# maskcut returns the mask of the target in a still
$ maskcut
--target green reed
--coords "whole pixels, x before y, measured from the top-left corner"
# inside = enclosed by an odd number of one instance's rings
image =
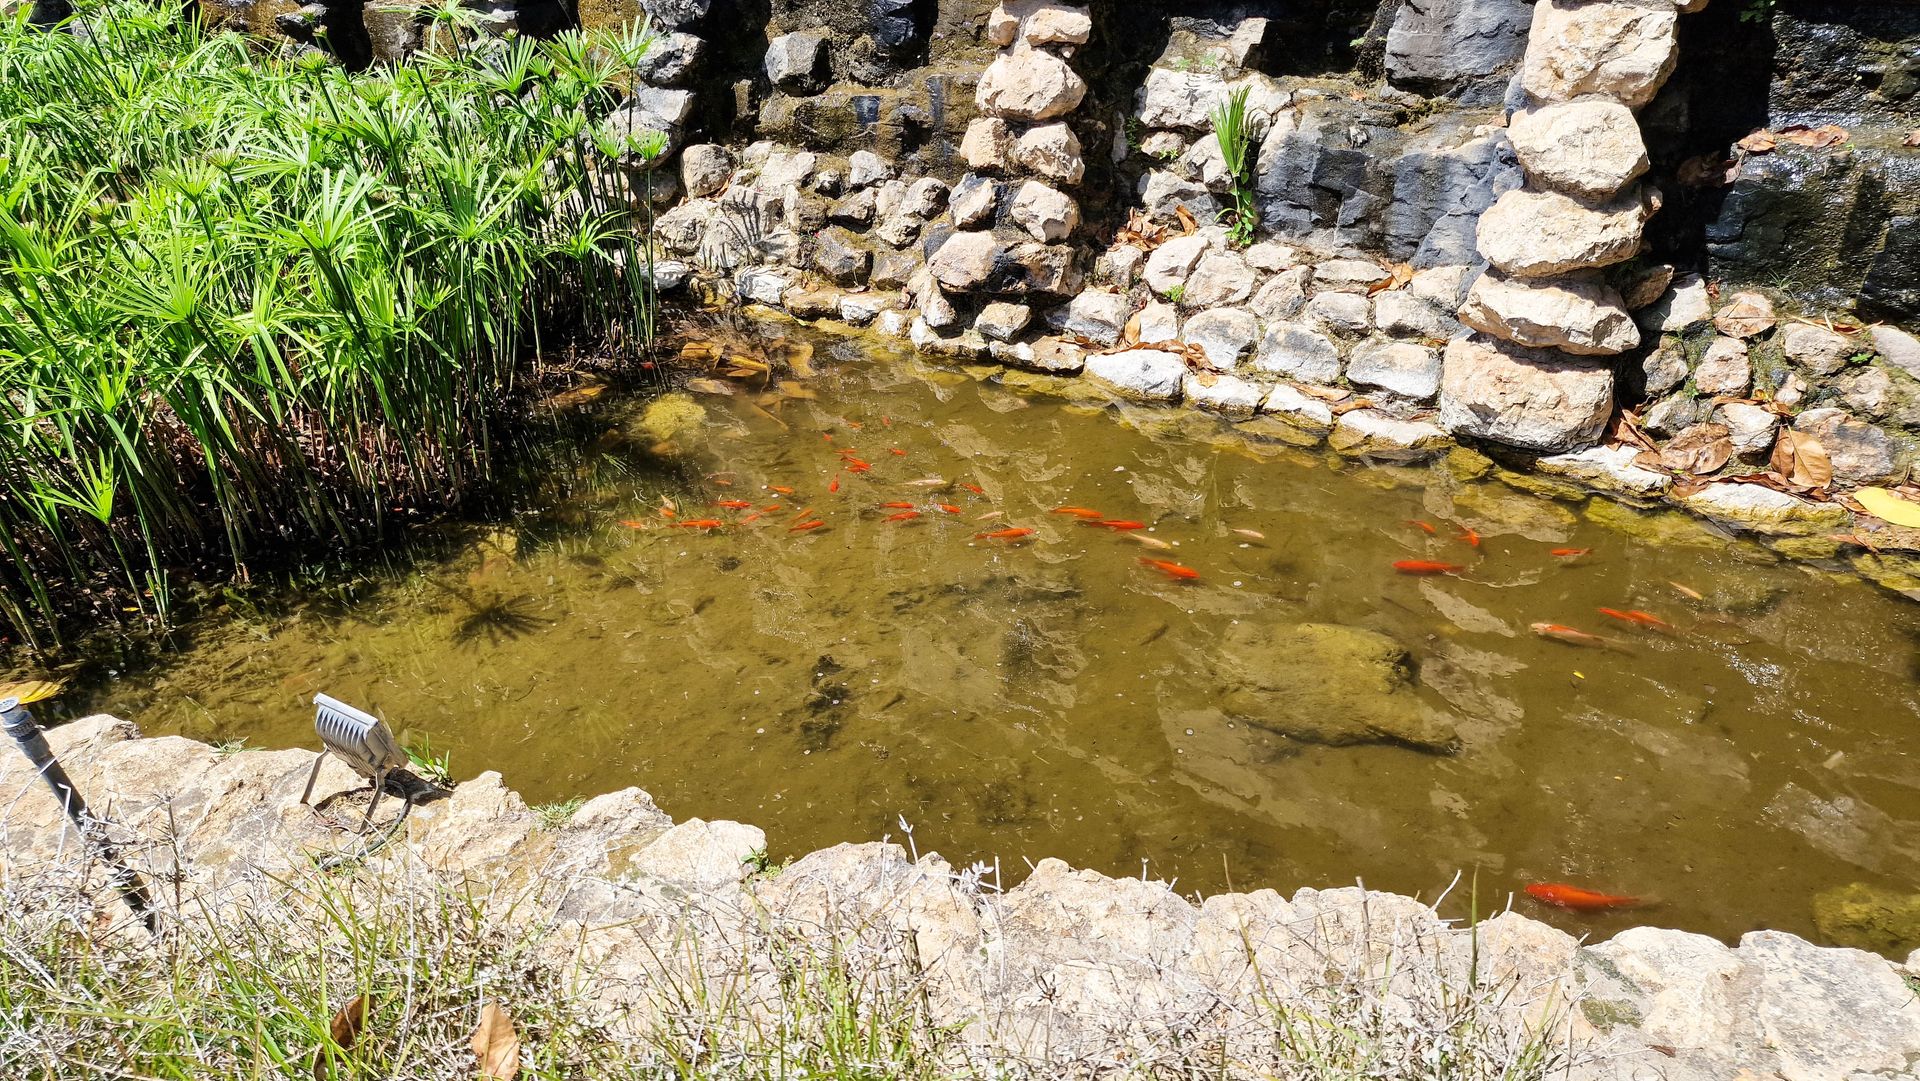
[[[25,5],[0,19],[0,618],[34,649],[57,640],[63,619],[158,625],[168,617],[170,569],[244,573],[249,558],[292,545],[339,545],[379,535],[397,512],[451,505],[487,478],[496,422],[538,361],[542,325],[642,349],[654,329],[644,172],[665,149],[657,133],[620,133],[605,122],[652,40],[644,25],[616,34],[567,33],[547,42],[479,36],[456,0],[426,11],[429,47],[404,66],[351,75],[314,52],[272,51],[236,35],[205,32],[171,0],[112,0],[80,11],[81,33],[30,28]]]

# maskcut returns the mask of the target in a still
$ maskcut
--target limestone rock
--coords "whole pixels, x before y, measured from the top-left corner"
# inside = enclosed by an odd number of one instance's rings
[[[1552,351],[1532,349],[1477,336],[1452,340],[1444,353],[1439,423],[1451,432],[1525,448],[1553,452],[1574,450],[1596,442],[1604,428],[1613,408],[1613,374],[1610,367]]]
[[[1520,79],[1525,91],[1542,102],[1563,102],[1589,95],[1612,99],[1636,110],[1650,101],[1672,71],[1677,57],[1677,14],[1671,7],[1637,2],[1608,3],[1589,0],[1540,0],[1535,7]]]
[[[1786,358],[1816,375],[1829,376],[1837,373],[1847,366],[1855,353],[1862,351],[1847,336],[1813,324],[1794,322],[1784,328],[1780,337]]]
[[[1647,406],[1640,420],[1647,431],[1657,436],[1667,437],[1674,436],[1701,420],[1704,412],[1704,403],[1684,391],[1665,396]]]
[[[980,231],[958,231],[949,236],[928,261],[927,265],[933,276],[942,286],[960,292],[972,291],[984,285],[992,274],[1002,247],[992,233]]]
[[[1003,119],[996,117],[976,117],[969,123],[960,143],[959,152],[970,169],[998,172],[1006,170],[1011,160],[1015,144],[1015,138],[1011,126]]]
[[[1595,275],[1545,279],[1509,278],[1490,271],[1478,277],[1458,315],[1464,325],[1522,345],[1555,348],[1578,355],[1609,355],[1626,351],[1640,344],[1640,331],[1615,290]]]
[[[1032,310],[1028,305],[1002,301],[995,301],[984,306],[975,321],[974,328],[991,341],[1009,342],[1023,330],[1031,320]]]
[[[1446,339],[1458,332],[1461,327],[1453,312],[1453,307],[1435,304],[1407,289],[1382,291],[1373,300],[1373,320],[1378,329],[1390,335],[1434,339]]]
[[[1751,388],[1753,373],[1747,346],[1735,338],[1717,337],[1705,350],[1693,373],[1694,384],[1699,394],[1710,396],[1744,397]]]
[[[1075,259],[1075,250],[1068,245],[1025,242],[1012,246],[997,266],[993,286],[995,291],[1020,294],[1038,293],[1059,296],[1070,296],[1079,290],[1081,282]]]
[[[1006,32],[996,29],[996,24],[1009,19],[1016,23],[1019,39],[1030,45],[1056,44],[1075,45],[1084,44],[1090,39],[1091,17],[1086,6],[1060,2],[1056,0],[1004,0],[990,17],[989,36],[998,45],[1011,45],[1013,35],[1007,34],[1007,41],[998,41],[998,35]]]
[[[657,86],[680,87],[689,85],[691,76],[705,49],[704,40],[692,34],[676,31],[656,34],[652,43],[635,68],[634,74],[640,81]]]
[[[1164,295],[1176,288],[1184,288],[1188,277],[1209,247],[1208,238],[1197,233],[1189,236],[1177,237],[1164,243],[1152,251],[1147,258],[1144,279],[1148,287],[1156,293]]]
[[[1848,484],[1876,484],[1892,479],[1897,473],[1896,449],[1891,437],[1880,427],[1854,419],[1838,408],[1818,408],[1801,413],[1793,422],[1795,432],[1811,436],[1819,442],[1832,464],[1834,480]]]
[[[1203,131],[1211,129],[1210,114],[1232,89],[1245,88],[1248,92],[1247,110],[1250,116],[1273,117],[1286,107],[1292,97],[1268,76],[1252,72],[1229,82],[1219,71],[1177,70],[1164,67],[1151,68],[1136,95],[1135,114],[1142,126],[1151,129],[1180,129]]]
[[[839,304],[839,320],[855,326],[865,326],[873,322],[883,312],[890,310],[893,306],[887,295],[874,293],[846,294],[841,297]]]
[[[1260,371],[1287,376],[1311,383],[1330,384],[1339,378],[1341,358],[1338,348],[1330,339],[1312,329],[1298,324],[1282,322],[1270,325],[1255,355],[1253,366]]]
[[[1085,165],[1080,140],[1064,121],[1033,126],[1015,140],[1007,157],[1013,165],[1053,182],[1069,185],[1078,184],[1084,175]]]
[[[713,144],[700,144],[686,147],[681,153],[680,160],[681,182],[690,197],[699,198],[713,195],[724,187],[734,167],[733,155],[724,147]]]
[[[1000,186],[997,182],[979,174],[968,173],[954,185],[949,198],[949,207],[955,226],[962,229],[970,229],[989,223],[997,204]]]
[[[1095,355],[1085,361],[1085,372],[1087,376],[1111,388],[1123,396],[1139,400],[1169,402],[1179,400],[1187,367],[1184,358],[1176,354],[1150,349],[1135,349],[1117,353]]]
[[[1308,432],[1324,435],[1332,430],[1334,423],[1332,408],[1327,402],[1304,393],[1289,384],[1281,383],[1273,388],[1261,404],[1261,411],[1278,416]]]
[[[1020,46],[998,55],[981,77],[976,94],[976,107],[989,116],[1034,121],[1051,119],[1067,114],[1079,105],[1086,92],[1086,84],[1059,56],[1044,50]]]
[[[1276,274],[1259,288],[1252,299],[1251,307],[1263,321],[1270,323],[1294,318],[1306,304],[1306,286],[1311,277],[1312,267],[1300,266]]]
[[[786,291],[781,298],[782,307],[794,317],[805,320],[814,320],[835,316],[838,312],[840,298],[844,295],[842,290],[830,286],[802,284]]]
[[[1894,405],[1892,379],[1882,368],[1866,367],[1846,374],[1840,377],[1836,384],[1841,400],[1848,408],[1870,417],[1885,418]]]
[[[1649,162],[1637,120],[1630,109],[1616,101],[1585,99],[1521,110],[1511,118],[1507,134],[1526,174],[1541,186],[1593,199],[1610,198],[1647,170]]]
[[[1181,339],[1188,343],[1199,346],[1211,364],[1224,370],[1232,370],[1253,347],[1259,335],[1258,323],[1250,311],[1232,308],[1214,308],[1199,313],[1186,320]]]
[[[1741,457],[1756,458],[1771,452],[1780,418],[1769,410],[1757,405],[1741,402],[1734,402],[1721,405],[1714,414],[1714,420],[1727,428],[1734,455]]]
[[[1008,212],[1008,218],[1039,241],[1052,242],[1066,239],[1079,224],[1079,207],[1074,199],[1041,182],[1029,180],[1022,183],[1014,192]]]
[[[1449,753],[1458,747],[1458,734],[1446,719],[1424,705],[1415,691],[1412,660],[1404,647],[1382,633],[1357,627],[1311,623],[1275,628],[1261,621],[1243,620],[1230,626],[1218,648],[1226,675],[1220,699],[1223,710],[1245,723],[1305,743],[1337,746],[1384,742],[1435,753]]]
[[[741,299],[770,306],[779,306],[786,291],[798,283],[801,275],[796,271],[784,268],[762,267],[749,267],[741,271],[736,277],[736,290]]]
[[[1581,269],[1603,267],[1626,260],[1638,252],[1647,209],[1637,188],[1603,203],[1587,203],[1560,193],[1518,189],[1506,192],[1478,219],[1478,251],[1500,270],[1517,277],[1544,277]]]
[[[1262,241],[1247,248],[1242,254],[1248,264],[1256,270],[1266,272],[1275,272],[1289,269],[1301,263],[1302,256],[1298,248],[1275,241]]]
[[[893,178],[894,172],[892,165],[879,155],[867,150],[859,150],[849,156],[848,184],[856,188],[867,187]]]
[[[1914,1008],[1914,993],[1886,961],[1863,951],[1823,949],[1781,931],[1755,931],[1742,936],[1737,954],[1753,974],[1753,1016],[1760,1042],[1780,1054],[1780,1076],[1791,1078],[1855,1077],[1906,1070],[1920,1054],[1920,1011]]]
[[[909,278],[923,265],[919,252],[881,250],[874,254],[872,270],[869,276],[869,283],[877,289],[898,289],[904,287]]]
[[[806,94],[816,92],[823,84],[823,72],[827,38],[822,34],[810,32],[797,32],[777,36],[771,39],[763,64],[766,77],[778,88],[789,93]]]
[[[1763,294],[1755,292],[1741,292],[1733,295],[1714,317],[1715,326],[1723,334],[1742,339],[1754,338],[1773,328],[1776,320],[1772,301]]]
[[[1536,470],[1549,475],[1572,477],[1600,490],[1641,498],[1656,498],[1665,494],[1673,482],[1667,474],[1639,466],[1636,461],[1639,452],[1634,446],[1616,446],[1596,446],[1575,452],[1541,457],[1534,462]]]
[[[870,188],[862,188],[843,196],[831,205],[827,215],[830,221],[846,225],[868,225],[875,219],[877,198],[875,191]]]
[[[1364,293],[1391,273],[1372,260],[1348,258],[1329,260],[1315,266],[1313,283],[1316,290],[1331,290]]]
[[[1181,303],[1186,307],[1203,308],[1243,303],[1251,296],[1255,279],[1253,271],[1240,255],[1230,252],[1210,252],[1200,259],[1186,280]]]
[[[1222,207],[1220,200],[1203,184],[1188,180],[1169,170],[1154,169],[1142,176],[1137,187],[1140,205],[1145,209],[1149,217],[1156,220],[1170,220],[1175,217],[1179,208],[1184,208],[1197,219],[1205,221],[1216,218]]]
[[[1055,337],[1046,337],[1033,343],[1030,363],[1023,365],[1037,371],[1064,375],[1079,374],[1085,366],[1086,354],[1084,348],[1072,342]]]
[[[1075,297],[1069,305],[1062,327],[1066,332],[1086,338],[1101,346],[1112,346],[1118,341],[1122,330],[1126,324],[1131,307],[1130,299],[1124,294],[1097,291],[1086,291]]]
[[[1885,324],[1874,324],[1868,331],[1875,349],[1885,361],[1913,376],[1920,379],[1920,339],[1898,328]]]
[[[1844,528],[1850,518],[1846,509],[1835,503],[1818,503],[1756,484],[1714,483],[1680,499],[1685,506],[1707,517],[1758,532],[1783,535],[1810,535],[1827,533]]]
[[[1208,411],[1239,419],[1253,417],[1266,393],[1266,388],[1235,375],[1203,373],[1188,371],[1183,380],[1183,398],[1189,404]]]
[[[1129,319],[1127,329],[1131,340],[1147,344],[1175,341],[1180,337],[1180,317],[1177,309],[1172,305],[1157,300],[1149,302]]]
[[[1443,454],[1452,443],[1444,431],[1429,422],[1396,418],[1378,409],[1363,408],[1349,411],[1338,418],[1329,439],[1329,446],[1342,454],[1393,462],[1409,462],[1427,460]]]
[[[651,132],[661,132],[669,136],[669,146],[677,146],[683,126],[692,113],[695,98],[692,90],[655,87],[642,84],[635,88],[628,100],[607,117],[606,126],[609,133],[617,139],[642,136]]]
[[[1641,361],[1642,378],[1646,395],[1650,397],[1662,396],[1682,385],[1689,374],[1688,362],[1683,349],[1671,343],[1663,343]]]
[[[835,227],[823,230],[817,236],[814,251],[814,267],[830,280],[843,285],[853,285],[865,281],[872,262],[871,252],[862,247],[856,237],[844,229]]]
[[[1340,292],[1321,292],[1310,298],[1305,307],[1306,315],[1324,327],[1351,334],[1364,333],[1372,328],[1372,307],[1367,297],[1358,293]]]
[[[1376,387],[1416,401],[1427,401],[1438,392],[1442,369],[1441,357],[1436,350],[1417,344],[1375,338],[1364,341],[1355,346],[1349,358],[1346,373],[1348,380],[1356,384]]]
[[[1706,323],[1712,315],[1711,301],[1704,279],[1694,273],[1675,277],[1670,289],[1660,301],[1636,313],[1636,318],[1645,330],[1661,333],[1682,333]]]

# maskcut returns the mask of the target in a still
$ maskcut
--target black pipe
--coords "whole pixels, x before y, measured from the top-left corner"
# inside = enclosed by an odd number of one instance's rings
[[[103,822],[92,815],[84,800],[56,759],[46,739],[26,708],[15,698],[0,699],[0,721],[58,800],[83,839],[108,869],[111,883],[151,933],[158,935],[157,917],[145,886],[134,872],[121,861],[118,850],[107,835]]]

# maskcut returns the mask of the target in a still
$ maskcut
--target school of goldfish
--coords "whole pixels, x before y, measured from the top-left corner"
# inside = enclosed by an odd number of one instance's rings
[[[835,446],[838,465],[824,484],[825,495],[838,497],[841,513],[870,514],[891,528],[968,515],[979,528],[971,533],[972,542],[997,546],[1018,546],[1044,538],[1036,527],[1002,523],[1008,511],[992,506],[984,488],[970,481],[933,476],[889,480],[854,448]],[[764,522],[783,524],[788,533],[805,534],[830,529],[830,515],[809,503],[795,510],[779,500],[762,505],[744,498],[716,499],[708,507],[737,514],[738,518],[684,517],[678,504],[663,495],[656,516],[670,527],[711,534]],[[1643,898],[1600,892],[1564,883],[1532,883],[1523,892],[1535,901],[1582,914],[1645,905]],[[1093,507],[1064,505],[1043,510],[1045,514],[1072,519],[1079,525],[1116,534],[1151,550],[1169,551],[1178,544],[1149,534],[1152,528],[1145,520],[1112,517]],[[1542,620],[1529,625],[1533,635],[1570,646],[1631,652],[1623,641],[1564,624]],[[1429,521],[1410,519],[1404,523],[1442,545],[1458,545],[1459,558],[1484,559],[1483,537],[1470,526],[1457,525],[1450,537],[1442,538],[1441,529]],[[1676,635],[1681,633],[1673,623],[1644,609],[1600,607],[1597,614],[1636,632]],[[1470,573],[1470,563],[1438,558],[1408,558],[1391,563],[1392,571],[1408,576],[1461,576]],[[1172,583],[1194,583],[1202,580],[1202,571],[1171,559],[1141,556],[1137,566]],[[854,490],[840,496],[845,483],[858,478],[882,493],[886,486],[942,491],[943,498],[870,498]],[[1547,554],[1565,565],[1576,564],[1595,553],[1592,548],[1554,547]],[[797,503],[804,485],[767,482],[758,487],[774,496]],[[1264,542],[1265,534],[1250,528],[1230,527],[1228,532],[1247,541]],[[646,519],[619,519],[620,526],[644,531],[653,525]],[[734,486],[732,474],[708,474],[708,480],[721,487]],[[1680,596],[1701,600],[1699,593],[1677,582],[1669,583]],[[906,448],[887,447],[887,458],[910,458]],[[835,443],[833,431],[822,432],[823,442]],[[848,430],[856,432],[862,427],[849,421]],[[972,499],[973,505],[946,501]]]

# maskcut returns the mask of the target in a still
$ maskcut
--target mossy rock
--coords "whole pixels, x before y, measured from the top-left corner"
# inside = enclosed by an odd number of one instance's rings
[[[1443,459],[1442,464],[1452,476],[1462,481],[1477,480],[1495,468],[1493,460],[1484,454],[1467,447],[1456,446]]]
[[[698,431],[706,424],[708,417],[706,409],[689,393],[676,391],[661,396],[648,403],[632,424],[632,431],[636,438],[647,442],[660,443],[671,442]]]
[[[1920,893],[1905,893],[1859,882],[1817,894],[1812,903],[1814,922],[1820,933],[1833,944],[1858,948],[1890,956],[1902,957],[1920,946]]]
[[[1314,447],[1323,442],[1323,437],[1291,423],[1279,416],[1270,414],[1257,416],[1234,425],[1235,430],[1250,440],[1263,443],[1275,443],[1295,447]]]
[[[1726,534],[1709,526],[1697,517],[1674,510],[1643,511],[1607,499],[1597,499],[1589,502],[1583,513],[1589,521],[1660,546],[1679,546],[1710,549],[1724,548],[1730,542]]]
[[[1497,467],[1492,470],[1492,476],[1506,485],[1527,493],[1561,501],[1577,503],[1587,501],[1592,494],[1590,489],[1572,482],[1539,474],[1527,473]]]
[[[1449,754],[1459,749],[1458,733],[1449,721],[1422,702],[1414,688],[1414,670],[1407,649],[1390,637],[1370,630],[1331,624],[1307,623],[1274,628],[1246,620],[1231,627],[1221,643],[1222,707],[1228,714],[1248,724],[1306,743],[1334,746],[1380,743],[1403,746],[1431,753]]]

